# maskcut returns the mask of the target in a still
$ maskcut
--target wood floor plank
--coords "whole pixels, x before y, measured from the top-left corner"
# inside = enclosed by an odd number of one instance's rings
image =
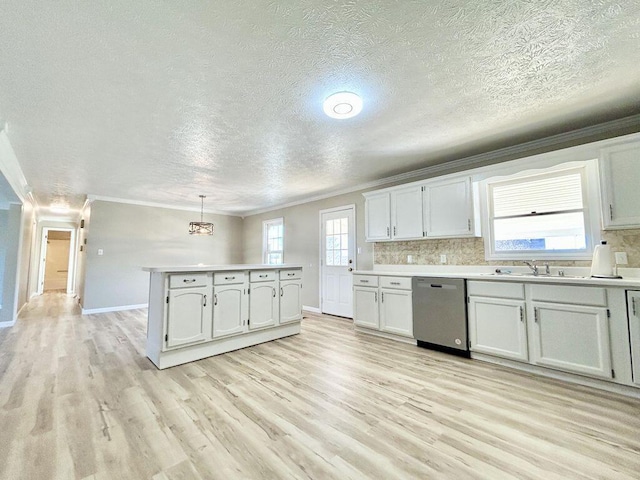
[[[640,400],[448,355],[356,332],[349,320],[319,315],[305,317],[300,334],[159,372],[145,356],[146,313],[144,309],[83,316],[72,298],[53,292],[30,301],[15,327],[0,331],[0,478],[61,479],[324,479],[547,479],[636,479],[640,470]]]

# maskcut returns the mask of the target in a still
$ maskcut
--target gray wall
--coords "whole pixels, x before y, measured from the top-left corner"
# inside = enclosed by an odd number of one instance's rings
[[[2,296],[4,279],[5,261],[7,247],[8,235],[8,210],[0,209],[0,308],[2,307],[3,299],[3,294]]]
[[[188,223],[199,218],[199,213],[163,208],[141,206],[101,201],[94,201],[91,205],[90,222],[85,216],[85,227],[81,235],[88,239],[80,266],[85,272],[84,283],[80,285],[81,302],[84,309],[92,309],[148,303],[149,285],[149,274],[141,270],[141,266],[179,265],[203,263],[208,264],[221,264],[242,263],[242,219],[238,217],[205,214],[205,220],[213,222],[215,226],[214,236],[192,236],[188,234]],[[97,256],[97,249],[103,249],[104,255]]]
[[[356,204],[356,222],[357,226],[356,241],[361,253],[357,255],[356,264],[358,269],[371,269],[373,265],[373,244],[365,242],[364,229],[364,198],[361,191],[333,197],[296,206],[271,211],[244,218],[244,238],[243,259],[245,263],[262,263],[262,221],[270,219],[283,217],[285,233],[284,248],[284,263],[303,264],[303,305],[316,308],[320,308],[319,293],[319,287],[320,229],[319,215],[321,210],[352,204]]]
[[[14,319],[14,312],[17,310],[16,305],[23,305],[18,301],[16,304],[16,286],[18,275],[18,254],[20,242],[21,205],[11,204],[7,214],[7,229],[6,252],[4,266],[2,297],[2,310],[0,310],[0,322],[12,322]],[[22,296],[21,288],[18,292],[18,299]]]

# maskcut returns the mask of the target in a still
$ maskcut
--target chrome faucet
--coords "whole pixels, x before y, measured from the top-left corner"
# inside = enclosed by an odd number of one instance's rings
[[[534,276],[537,276],[539,273],[538,267],[535,260],[530,261],[532,262],[526,261],[522,262],[525,263],[531,269]]]

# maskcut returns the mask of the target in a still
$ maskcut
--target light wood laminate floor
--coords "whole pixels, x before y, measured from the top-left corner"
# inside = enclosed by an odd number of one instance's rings
[[[9,479],[386,479],[475,478],[498,479],[640,479],[640,400],[516,372],[490,364],[458,358],[354,332],[350,321],[317,315],[303,320],[302,334],[159,372],[144,355],[146,310],[82,316],[72,299],[62,294],[47,294],[30,302],[15,327],[0,331],[0,479]]]

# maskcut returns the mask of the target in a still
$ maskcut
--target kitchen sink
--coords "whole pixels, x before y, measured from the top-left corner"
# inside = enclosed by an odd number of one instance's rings
[[[519,272],[515,273],[499,272],[493,272],[489,273],[483,273],[480,275],[503,277],[522,277],[545,278],[561,278],[574,279],[584,279],[589,277],[584,276],[572,275],[545,274],[534,275],[533,272]]]

